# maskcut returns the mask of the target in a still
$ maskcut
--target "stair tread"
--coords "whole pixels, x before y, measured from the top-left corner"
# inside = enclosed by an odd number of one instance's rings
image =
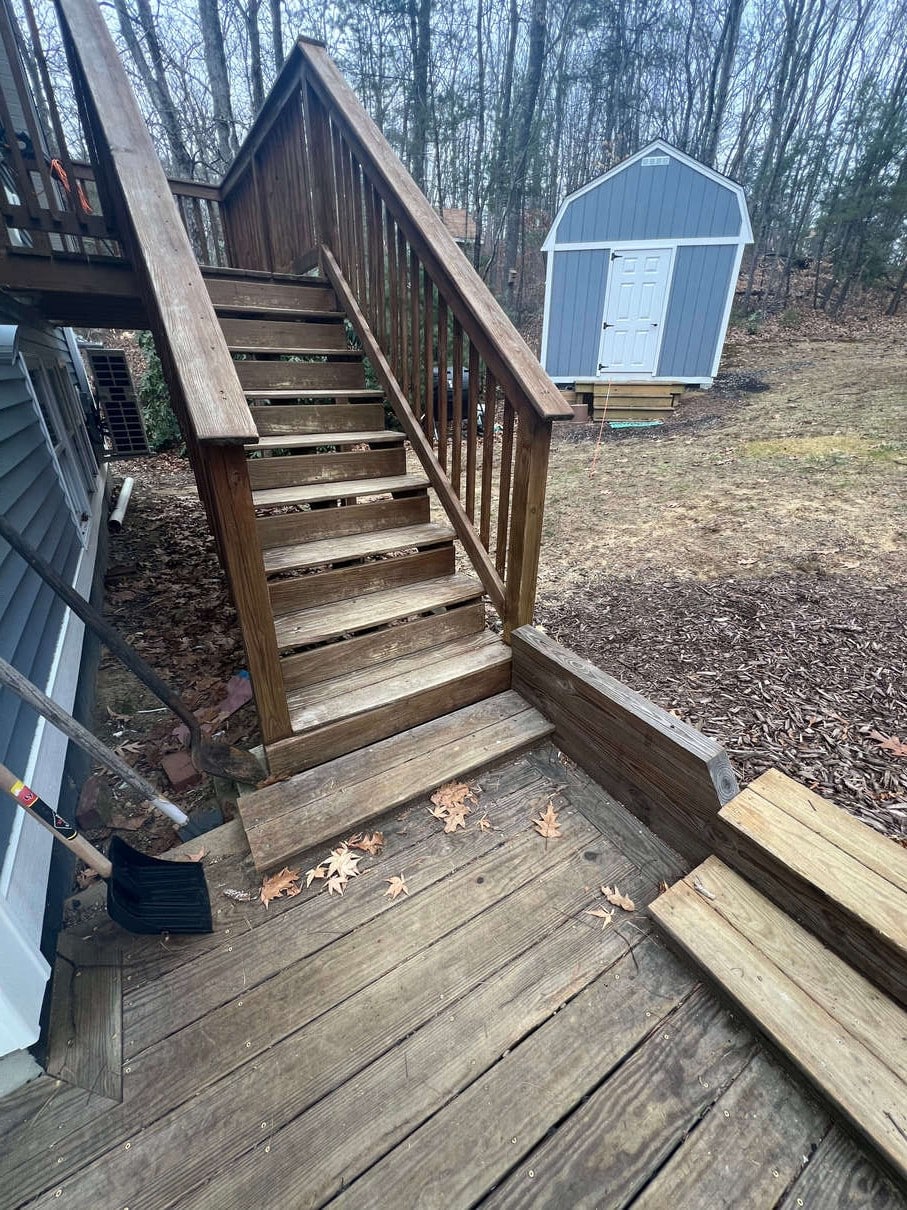
[[[370,495],[381,495],[396,491],[409,491],[426,488],[429,482],[423,475],[406,475],[302,485],[290,487],[262,489],[252,492],[253,504],[257,507],[264,507],[318,502],[325,500],[349,498]]]
[[[402,618],[478,598],[482,595],[482,584],[473,576],[453,575],[386,590],[381,590],[348,600],[291,612],[274,618],[278,644],[281,650],[320,642],[346,634],[388,624]]]
[[[399,550],[438,544],[451,541],[455,538],[455,531],[450,527],[438,524],[429,524],[374,531],[337,538],[271,548],[264,552],[265,571],[270,574],[288,570],[295,570],[383,554]]]
[[[221,302],[214,301],[213,306],[217,315],[229,314],[234,315],[266,316],[283,319],[330,321],[342,322],[344,318],[343,312],[337,310],[276,306],[255,303]]]
[[[719,811],[719,820],[738,869],[783,908],[793,913],[836,951],[907,1007],[907,851],[849,816],[843,810],[774,769],[753,782]]]
[[[276,345],[246,344],[239,342],[228,342],[228,348],[231,353],[258,354],[264,355],[321,356],[346,361],[354,361],[361,360],[364,356],[361,350],[337,348],[332,346],[298,345],[289,346],[285,344]]]
[[[652,916],[673,942],[692,958],[847,1119],[903,1175],[907,1175],[907,1136],[894,1124],[895,1107],[907,1104],[907,1063],[902,1042],[907,1033],[907,1014],[809,932],[715,857],[711,857],[649,905]]]
[[[351,718],[375,708],[456,679],[478,667],[510,661],[510,649],[499,636],[483,630],[477,634],[398,657],[292,693],[287,697],[293,732],[302,732],[343,719]]]
[[[375,430],[355,432],[328,432],[301,434],[279,434],[260,437],[258,443],[248,443],[245,448],[250,451],[275,449],[316,448],[322,446],[364,444],[402,444],[406,438],[403,433],[392,430]]]
[[[369,388],[320,387],[313,388],[273,389],[274,388],[243,389],[244,395],[249,399],[308,399],[333,398],[380,399],[384,397],[382,391]]]
[[[333,760],[241,798],[238,807],[257,868],[268,869],[309,848],[361,828],[392,809],[430,792],[443,782],[466,775],[491,762],[519,752],[550,735],[554,727],[512,689],[470,705]]]

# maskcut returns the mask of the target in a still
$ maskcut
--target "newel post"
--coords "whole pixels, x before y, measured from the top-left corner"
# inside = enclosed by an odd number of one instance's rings
[[[534,409],[523,408],[519,417],[514,468],[514,481],[508,550],[504,624],[505,638],[509,639],[511,631],[532,622],[537,583],[552,422],[538,416]]]

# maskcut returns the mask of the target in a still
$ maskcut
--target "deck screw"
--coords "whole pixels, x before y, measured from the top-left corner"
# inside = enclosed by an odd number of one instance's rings
[[[530,1169],[528,1172],[528,1176],[531,1178],[534,1178],[535,1172],[534,1174],[534,1170]]]
[[[58,1188],[54,1193],[53,1195],[55,1198],[59,1198],[61,1196],[63,1191],[62,1188]]]
[[[126,1142],[124,1145],[124,1150],[128,1151],[131,1147],[131,1142]]]
[[[239,1000],[237,1003],[238,1008],[243,1006],[243,1000]]]
[[[729,1119],[730,1115],[729,1111],[725,1110],[724,1112],[724,1116]]]
[[[251,1040],[247,1040],[245,1044],[246,1048],[251,1048]]]
[[[262,1130],[267,1128],[267,1123],[268,1122],[265,1121],[261,1122],[261,1126]]]
[[[515,1135],[512,1139],[512,1143],[514,1144],[518,1143],[516,1142],[518,1141],[516,1136]]]

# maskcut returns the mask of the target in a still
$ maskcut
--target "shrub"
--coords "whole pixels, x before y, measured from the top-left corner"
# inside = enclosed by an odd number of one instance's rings
[[[139,333],[139,343],[146,360],[147,368],[139,384],[139,401],[149,443],[155,451],[178,447],[184,453],[183,438],[171,404],[160,361],[155,348],[153,338],[149,332]]]

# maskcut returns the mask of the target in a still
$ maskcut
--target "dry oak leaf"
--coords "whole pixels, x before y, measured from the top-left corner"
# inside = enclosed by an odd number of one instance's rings
[[[887,737],[875,730],[870,732],[871,737],[878,742],[879,747],[897,757],[907,757],[907,743],[894,736]]]
[[[602,931],[612,922],[613,913],[601,908],[596,909],[588,909],[586,913],[602,920]]]
[[[615,887],[605,886],[601,886],[601,892],[612,905],[621,907],[624,911],[631,912],[635,910],[635,904],[633,900],[626,896],[620,893],[616,885]]]
[[[459,828],[466,828],[465,816],[471,813],[471,809],[465,802],[457,806],[448,809],[444,818],[445,822],[444,833],[453,833]]]
[[[350,837],[347,843],[350,848],[354,848],[362,851],[372,856],[376,856],[384,844],[383,832],[376,832],[370,835],[358,833]]]
[[[552,801],[548,801],[546,811],[537,818],[532,820],[535,830],[543,837],[547,839],[562,837],[559,828],[558,812],[554,810]]]
[[[384,894],[390,897],[394,900],[400,895],[409,895],[405,880],[405,875],[402,874],[385,880],[389,885]]]
[[[491,830],[492,824],[486,813],[482,818],[477,821],[479,829],[483,831]]]
[[[459,808],[469,800],[477,804],[478,800],[470,786],[466,783],[453,781],[442,784],[431,796],[431,801],[441,810],[449,810],[453,808]],[[437,816],[437,812],[431,812],[441,819],[445,816]]]
[[[263,880],[259,895],[261,902],[267,907],[272,900],[283,896],[292,897],[300,893],[299,871],[284,867],[281,871]]]

